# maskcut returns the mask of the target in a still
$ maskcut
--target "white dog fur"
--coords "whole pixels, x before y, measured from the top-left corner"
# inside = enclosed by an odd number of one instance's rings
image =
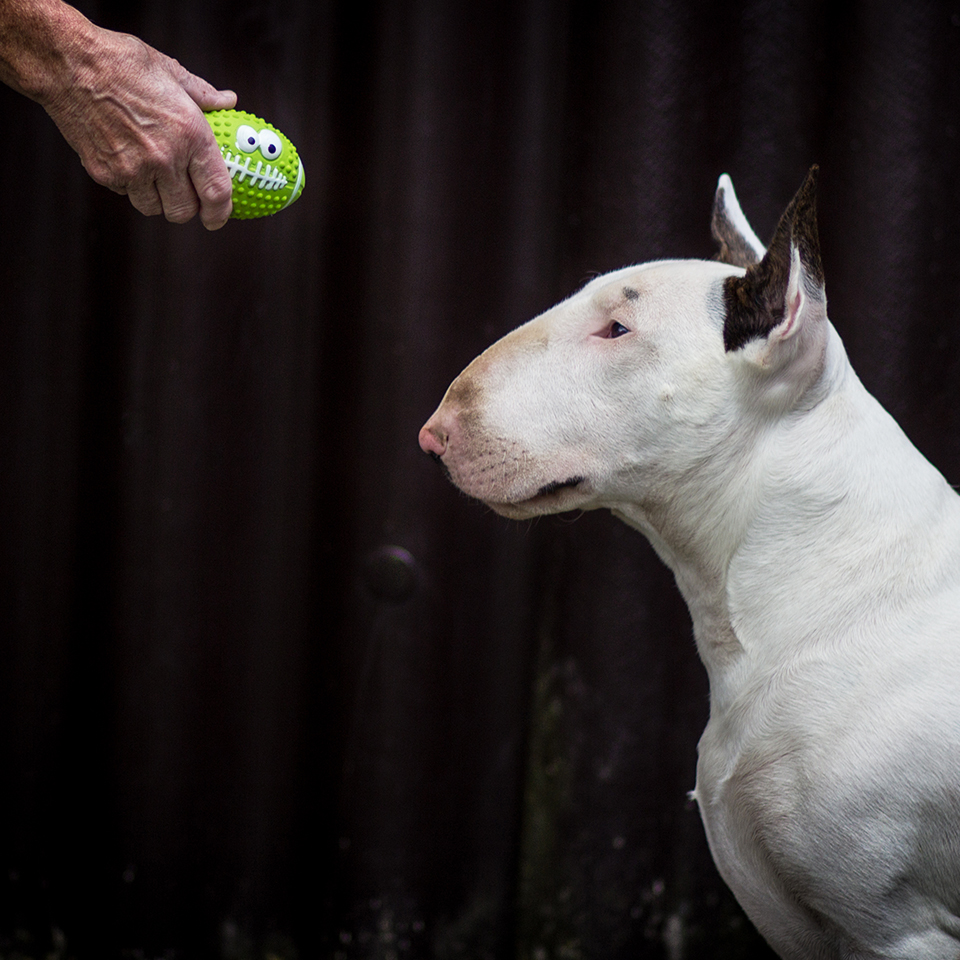
[[[697,648],[710,677],[710,718],[699,744],[696,796],[716,865],[747,913],[781,958],[955,960],[960,957],[960,498],[856,378],[827,312],[815,221],[815,168],[781,219],[767,252],[748,225],[727,177],[720,178],[712,223],[723,262],[681,260],[646,263],[598,277],[565,301],[496,342],[459,375],[420,434],[421,447],[442,462],[456,486],[509,518],[604,507],[645,534],[674,574],[693,618]]]

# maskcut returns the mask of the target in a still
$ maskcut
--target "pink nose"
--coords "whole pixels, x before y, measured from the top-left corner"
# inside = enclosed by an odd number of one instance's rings
[[[447,444],[447,437],[445,432],[431,419],[421,430],[419,434],[419,444],[422,450],[427,453],[435,456],[440,457],[445,453]]]

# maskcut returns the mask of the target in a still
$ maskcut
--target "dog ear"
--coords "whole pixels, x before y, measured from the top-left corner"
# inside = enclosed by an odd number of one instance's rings
[[[753,230],[742,211],[731,180],[727,174],[723,174],[719,180],[713,206],[711,222],[711,234],[720,247],[716,259],[723,263],[746,268],[761,261],[766,253],[766,249]]]
[[[826,299],[816,220],[816,185],[818,169],[815,165],[780,219],[769,248],[761,261],[748,267],[745,275],[728,278],[724,284],[725,321],[724,326],[724,345],[728,352],[742,348],[751,341],[765,339],[768,345],[759,359],[766,363],[774,346],[796,335],[804,325],[826,317]]]

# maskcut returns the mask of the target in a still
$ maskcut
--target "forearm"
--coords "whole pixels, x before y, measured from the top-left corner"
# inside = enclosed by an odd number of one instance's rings
[[[76,9],[58,0],[0,0],[0,80],[17,91],[45,105],[62,95],[64,91],[78,82],[86,67],[92,67],[96,60],[97,28]]]
[[[127,196],[136,208],[147,215],[163,212],[171,221],[185,222],[199,211],[205,225],[213,230],[225,223],[231,208],[231,179],[216,141],[202,111],[233,108],[237,100],[233,91],[220,91],[136,37],[98,27],[62,0],[0,0],[0,80],[43,106],[95,181]]]

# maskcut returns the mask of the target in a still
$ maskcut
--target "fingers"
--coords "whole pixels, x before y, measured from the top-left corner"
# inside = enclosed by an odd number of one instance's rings
[[[225,109],[232,109],[237,105],[237,94],[231,90],[219,90],[212,86],[209,82],[185,69],[178,61],[168,57],[168,69],[183,89],[193,100],[202,111],[207,111]]]
[[[202,111],[233,109],[237,102],[237,94],[231,90],[217,90],[205,81],[190,74],[188,82],[184,83],[184,89]],[[195,86],[195,81],[201,86]]]
[[[199,110],[230,109],[237,103],[234,91],[219,91],[204,80],[187,71],[175,61],[168,58],[171,72],[194,104],[193,117],[180,152],[173,164],[168,164],[155,183],[165,218],[176,223],[185,223],[199,212],[202,224],[209,230],[220,229],[227,221],[232,209],[232,182],[214,135]]]
[[[206,148],[194,155],[186,170],[161,172],[155,181],[142,186],[128,188],[127,193],[131,203],[141,213],[148,216],[162,214],[168,221],[181,224],[187,222],[199,213],[201,221],[208,230],[217,230],[226,223],[232,210],[232,183],[219,150],[214,146],[213,153]]]
[[[232,210],[232,180],[211,127],[202,115],[198,115],[198,133],[199,147],[191,156],[186,172],[198,200],[201,221],[208,230],[218,229],[225,224]],[[236,95],[229,91],[229,102],[236,103]]]
[[[126,195],[136,210],[146,216],[162,215],[173,223],[186,223],[199,213],[204,226],[210,230],[218,229],[225,224],[232,210],[232,182],[216,141],[205,120],[199,115],[194,134],[186,134],[177,142],[177,152],[164,151],[155,145],[148,160],[140,156],[112,169],[84,164],[93,179],[117,193]]]
[[[232,182],[218,145],[202,115],[197,122],[203,127],[194,138],[185,137],[176,143],[177,151],[160,149],[155,143],[150,150],[113,167],[83,163],[95,181],[121,195],[126,195],[136,210],[146,216],[162,215],[169,221],[181,224],[187,222],[199,213],[204,226],[210,230],[218,229],[225,224],[232,210]]]
[[[207,156],[194,162],[188,170],[199,201],[201,222],[209,230],[217,230],[226,223],[232,211],[232,181],[218,149],[214,160]]]
[[[191,183],[184,177],[179,181],[171,181],[157,180],[154,189],[160,204],[160,209],[154,212],[162,213],[167,220],[174,223],[186,223],[196,215],[200,207],[200,203]],[[146,212],[134,202],[134,198],[131,194],[130,200],[141,213]]]
[[[209,230],[219,229],[225,224],[232,210],[232,181],[211,128],[196,106],[189,104],[193,116],[183,130],[175,153],[162,164],[156,174],[155,182],[164,215],[170,222],[185,223],[199,212],[202,223]]]
[[[134,207],[146,216],[162,214],[169,221],[181,224],[187,222],[199,213],[203,225],[209,230],[217,230],[226,223],[232,210],[232,182],[218,145],[209,125],[197,108],[191,103],[188,111],[194,115],[180,126],[180,135],[164,149],[159,147],[152,163],[144,162],[135,181],[128,184],[125,191]]]
[[[164,205],[155,182],[141,186],[130,187],[125,191],[131,203],[137,211],[146,216],[155,216],[164,212]],[[122,189],[115,192],[124,192]]]

